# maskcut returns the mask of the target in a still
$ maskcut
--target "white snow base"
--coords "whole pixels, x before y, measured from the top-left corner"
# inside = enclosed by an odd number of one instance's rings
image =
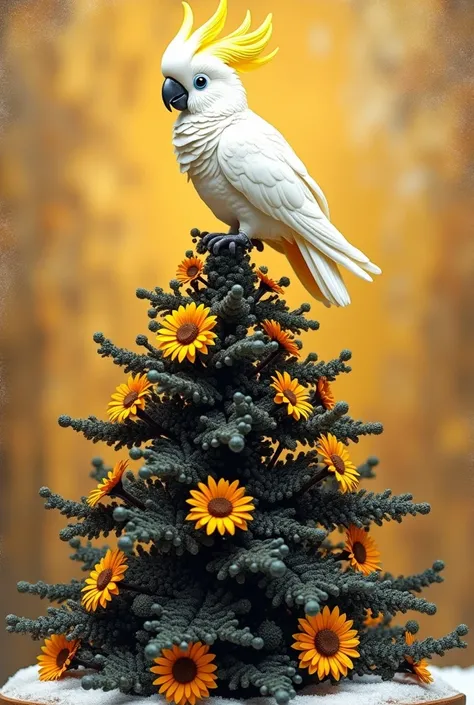
[[[315,705],[315,695],[325,697],[324,705],[396,705],[396,703],[424,703],[454,696],[470,680],[470,688],[473,687],[474,669],[438,669],[434,667],[431,670],[435,680],[428,686],[416,683],[413,679],[402,676],[390,682],[382,682],[376,677],[366,676],[352,681],[344,681],[336,687],[326,684],[311,687],[291,701],[291,705]],[[79,677],[67,677],[55,682],[42,682],[38,680],[38,669],[36,665],[20,670],[10,678],[0,691],[1,695],[14,699],[57,705],[165,705],[166,700],[158,695],[147,698],[126,695],[113,691],[92,690],[88,691],[82,689]],[[273,699],[260,697],[244,701],[217,697],[211,697],[206,701],[208,705],[248,705],[270,705]],[[447,680],[451,680],[452,685],[448,684]],[[470,679],[466,676],[470,671]]]

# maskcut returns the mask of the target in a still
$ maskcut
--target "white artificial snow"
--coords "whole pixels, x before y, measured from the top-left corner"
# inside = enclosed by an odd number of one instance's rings
[[[401,676],[391,682],[383,682],[376,677],[367,676],[351,681],[344,681],[337,686],[323,684],[305,689],[305,694],[300,694],[291,701],[292,705],[315,705],[314,695],[325,697],[324,705],[395,705],[399,703],[424,703],[454,696],[457,692],[474,693],[474,669],[440,669],[433,667],[432,671],[435,681],[428,686],[420,684],[411,679]],[[80,678],[70,676],[54,682],[41,682],[38,678],[38,666],[31,666],[19,671],[11,677],[1,690],[0,694],[10,698],[39,703],[59,705],[166,705],[166,700],[159,695],[148,697],[127,696],[116,691],[105,692],[101,690],[84,690],[80,684]],[[206,701],[207,705],[242,705],[242,701],[227,698],[211,697]],[[248,705],[269,705],[274,702],[271,698],[258,697],[244,701]]]
[[[444,681],[451,685],[457,691],[466,695],[467,705],[474,705],[474,667],[466,668],[462,668],[458,666],[453,667],[439,668],[434,667],[430,668],[432,673],[435,678],[442,677]]]

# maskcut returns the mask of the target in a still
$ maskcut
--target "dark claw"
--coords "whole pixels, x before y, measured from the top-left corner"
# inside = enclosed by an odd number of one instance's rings
[[[220,241],[221,238],[224,237],[223,235],[214,233],[209,233],[201,239],[203,243],[210,252],[212,252],[215,244]]]
[[[260,252],[263,252],[264,250],[264,243],[260,240],[256,239],[252,239],[251,242],[254,247]]]
[[[240,233],[232,234],[209,233],[203,237],[202,241],[208,250],[215,255],[218,255],[223,248],[228,248],[231,255],[235,255],[237,246],[238,245],[244,248],[248,248],[252,247],[252,243],[245,233],[239,232]]]

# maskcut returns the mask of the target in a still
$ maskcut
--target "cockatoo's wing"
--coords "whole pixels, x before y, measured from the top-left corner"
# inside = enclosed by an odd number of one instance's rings
[[[339,305],[347,305],[350,301],[347,291],[336,264],[341,264],[359,277],[372,281],[368,273],[381,273],[360,250],[351,245],[327,218],[328,210],[327,203],[323,193],[284,138],[273,126],[249,111],[248,116],[228,127],[222,134],[218,149],[219,164],[228,181],[262,212],[287,226],[286,242],[281,243],[294,267],[299,275],[302,262],[309,270],[323,296],[330,302]],[[308,272],[300,274],[303,282],[308,279]]]

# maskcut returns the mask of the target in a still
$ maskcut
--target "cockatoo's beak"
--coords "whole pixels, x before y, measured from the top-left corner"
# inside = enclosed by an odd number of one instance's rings
[[[166,78],[163,84],[162,91],[162,96],[164,104],[170,112],[173,108],[180,111],[186,110],[188,106],[188,91],[178,82],[172,78]]]

